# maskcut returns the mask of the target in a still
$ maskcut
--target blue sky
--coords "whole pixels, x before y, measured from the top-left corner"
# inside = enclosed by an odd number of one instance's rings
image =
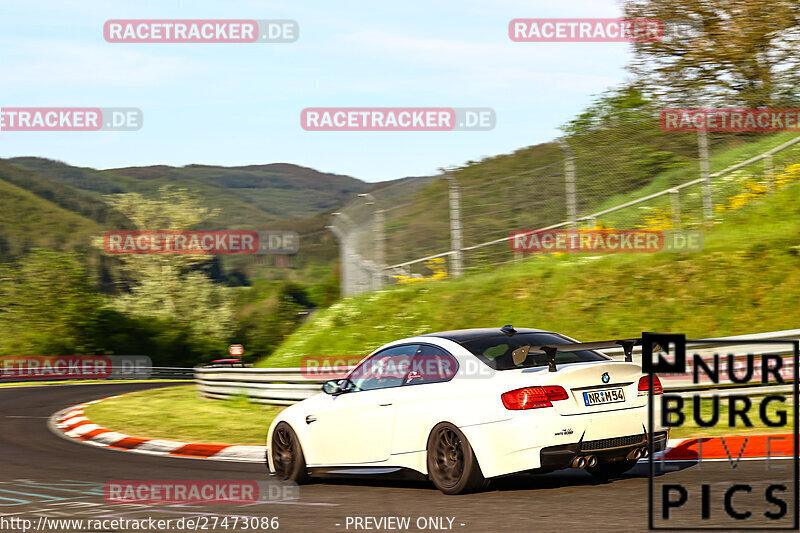
[[[0,22],[1,68],[0,107],[139,107],[144,113],[144,128],[134,132],[0,132],[0,157],[31,155],[61,160],[74,165],[107,168],[161,164],[179,166],[192,163],[230,166],[287,162],[373,181],[436,173],[436,168],[453,166],[550,140],[558,135],[558,127],[581,111],[597,94],[625,80],[630,51],[627,43],[514,43],[507,36],[507,24],[513,18],[597,18],[621,16],[618,0],[486,0],[378,2],[370,1],[242,1],[164,0],[129,2],[85,0],[78,2],[30,0],[4,5]],[[308,132],[301,129],[299,117],[303,107],[492,107],[497,113],[497,128],[487,132]],[[293,19],[299,22],[300,38],[291,44],[110,44],[103,40],[103,23],[109,19]]]

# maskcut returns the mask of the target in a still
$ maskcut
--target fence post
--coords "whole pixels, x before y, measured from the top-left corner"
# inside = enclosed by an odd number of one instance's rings
[[[567,219],[574,224],[577,218],[576,177],[574,158],[574,154],[566,141],[562,138],[556,139],[563,151],[565,156],[564,164],[565,178],[565,186],[567,209]]]
[[[340,269],[340,295],[344,297],[347,295],[347,271],[346,261],[347,253],[345,239],[346,236],[344,232],[335,225],[330,225],[325,228],[332,231],[336,237],[339,243]]]
[[[680,198],[680,189],[673,189],[670,191],[671,209],[673,224],[673,228],[677,230],[681,228],[681,221]]]
[[[764,169],[765,177],[767,182],[767,186],[770,191],[774,190],[774,167],[772,153],[768,151],[764,156]]]
[[[452,252],[451,259],[452,263],[451,272],[453,276],[460,276],[462,272],[462,234],[460,212],[460,190],[457,181],[450,171],[446,171],[445,176],[449,183],[449,195],[451,242],[451,248]]]
[[[710,172],[710,167],[707,132],[704,128],[698,131],[698,143],[700,171],[703,179],[703,196],[704,218],[707,223],[711,223],[713,215],[713,205]]]
[[[355,277],[359,273],[355,271],[353,259],[355,253],[355,249],[352,238],[354,234],[352,227],[348,228],[350,219],[347,215],[339,212],[331,213],[335,218],[334,224],[328,227],[335,235],[339,241],[341,277],[340,286],[340,294],[344,297],[355,294],[357,282]],[[345,223],[341,225],[335,224],[339,221]]]
[[[375,209],[374,216],[375,247],[376,283],[376,290],[383,288],[385,271],[385,237],[384,233],[385,221],[385,214],[383,209]]]
[[[378,290],[382,288],[383,284],[385,265],[385,243],[384,236],[385,214],[383,209],[379,209],[377,201],[373,195],[369,193],[361,193],[356,196],[365,199],[365,205],[371,206],[372,212],[372,237],[374,249],[373,256],[371,290]]]

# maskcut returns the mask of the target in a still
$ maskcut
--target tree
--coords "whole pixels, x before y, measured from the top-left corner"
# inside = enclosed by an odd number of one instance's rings
[[[297,283],[284,281],[280,282],[260,280],[250,287],[240,292],[238,296],[238,312],[235,338],[246,346],[247,357],[264,357],[272,353],[298,326],[305,318],[309,310],[313,305],[304,287]]]
[[[174,320],[188,328],[197,342],[208,342],[218,351],[223,350],[228,338],[233,319],[230,288],[214,283],[199,269],[209,263],[210,257],[202,255],[174,254],[125,254],[117,256],[122,268],[134,282],[128,291],[113,299],[112,306],[117,310],[130,316]],[[131,221],[138,230],[186,230],[216,216],[218,211],[203,207],[198,199],[190,195],[188,191],[167,186],[160,188],[160,199],[148,199],[137,193],[128,193],[109,197],[109,203]],[[95,246],[102,247],[102,238],[95,241]]]
[[[790,105],[796,102],[797,71],[800,64],[800,3],[794,0],[635,0],[626,0],[623,11],[628,18],[657,18],[665,23],[664,39],[647,42],[634,42],[634,59],[629,68],[636,74],[639,85],[659,99],[682,105],[707,105],[756,107]],[[685,30],[680,32],[672,31],[676,26]]]
[[[562,127],[566,141],[575,157],[577,176],[579,210],[586,212],[615,194],[626,193],[643,186],[651,181],[652,177],[669,169],[693,163],[696,150],[696,138],[691,134],[664,133],[659,126],[659,105],[636,88],[623,87],[604,93],[581,113]]]
[[[93,292],[84,267],[76,254],[36,249],[14,264],[5,264],[0,271],[0,348],[3,354],[36,355],[94,354],[95,343],[91,335],[87,332],[94,316],[102,306],[102,299]]]

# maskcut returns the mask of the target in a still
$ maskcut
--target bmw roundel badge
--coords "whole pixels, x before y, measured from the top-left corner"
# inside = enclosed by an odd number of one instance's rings
[[[602,374],[601,379],[603,383],[607,383],[610,381],[610,377],[608,373],[606,372]]]

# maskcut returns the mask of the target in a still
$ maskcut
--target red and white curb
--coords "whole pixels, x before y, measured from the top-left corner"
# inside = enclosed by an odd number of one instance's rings
[[[782,459],[794,457],[794,434],[779,434],[749,434],[719,437],[707,437],[676,439],[669,440],[665,451],[656,456],[660,459],[678,461],[707,460],[713,461],[724,460],[734,461],[746,460]]]
[[[110,449],[154,455],[232,461],[265,463],[266,446],[223,445],[192,443],[135,437],[109,430],[91,422],[84,414],[84,408],[89,405],[121,396],[118,395],[73,406],[58,412],[51,416],[49,424],[53,431],[80,442]],[[657,454],[657,458],[672,461],[708,460],[713,461],[725,460],[736,461],[741,460],[778,459],[794,457],[794,440],[792,434],[769,434],[765,435],[747,435],[674,439],[668,441],[666,450]]]
[[[66,437],[83,443],[115,450],[155,455],[229,461],[265,463],[266,446],[223,445],[192,443],[156,439],[140,438],[109,430],[91,422],[84,414],[84,408],[92,404],[120,396],[111,397],[97,400],[73,406],[58,412],[50,417],[49,424],[52,430]]]

